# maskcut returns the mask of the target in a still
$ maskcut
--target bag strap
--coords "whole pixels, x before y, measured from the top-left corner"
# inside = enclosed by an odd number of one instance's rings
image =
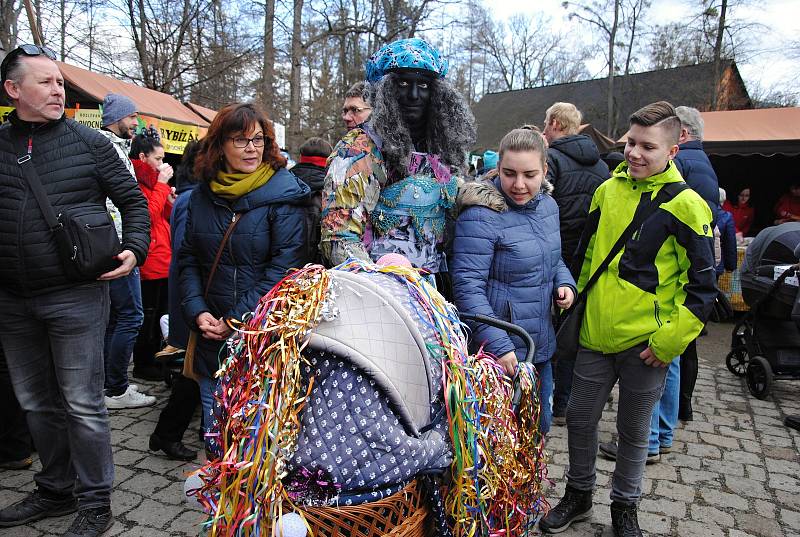
[[[68,237],[63,225],[60,221],[53,208],[42,185],[31,158],[30,152],[27,152],[16,160],[20,166],[22,173],[38,204],[49,230],[53,234],[62,254],[73,261],[75,257],[74,247]]]
[[[579,295],[586,296],[589,290],[599,279],[603,272],[607,269],[611,262],[621,250],[625,244],[648,217],[652,215],[662,204],[672,199],[689,186],[684,182],[676,182],[670,183],[661,188],[656,196],[647,204],[639,206],[631,222],[622,233],[603,261],[587,282],[587,284]]]
[[[234,213],[230,223],[224,234],[211,267],[204,291],[204,299],[206,299],[209,291],[212,280],[214,276],[225,247],[234,229],[241,218],[241,213]]]

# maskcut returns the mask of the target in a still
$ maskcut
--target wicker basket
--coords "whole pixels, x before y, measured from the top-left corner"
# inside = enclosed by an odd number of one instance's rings
[[[425,525],[429,510],[415,479],[401,490],[384,499],[355,506],[339,507],[312,507],[301,509],[313,530],[313,537],[425,537]]]

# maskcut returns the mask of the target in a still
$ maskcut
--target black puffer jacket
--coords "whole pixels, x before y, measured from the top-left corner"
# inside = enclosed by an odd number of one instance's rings
[[[562,257],[569,268],[578,244],[589,210],[592,197],[597,187],[609,177],[608,167],[602,160],[594,143],[589,137],[582,135],[567,135],[552,142],[549,148],[547,161],[548,167],[547,178],[554,187],[553,196],[559,208]]]
[[[292,167],[290,171],[310,188],[311,192],[309,196],[303,205],[306,213],[307,241],[309,252],[307,256],[310,262],[317,263],[321,263],[321,257],[319,253],[319,246],[321,235],[321,192],[324,186],[324,182],[326,173],[326,168],[309,163],[301,163]]]
[[[29,137],[32,141],[32,159],[37,173],[55,213],[69,206],[93,204],[103,207],[108,196],[123,214],[123,248],[133,251],[140,266],[146,257],[149,241],[149,217],[146,200],[110,142],[97,131],[65,118],[43,124],[33,124],[21,121],[13,111],[8,123],[0,127],[0,286],[7,291],[23,296],[32,296],[72,286],[81,282],[70,281],[64,273],[56,244],[33,194],[23,177],[17,158],[25,153]]]

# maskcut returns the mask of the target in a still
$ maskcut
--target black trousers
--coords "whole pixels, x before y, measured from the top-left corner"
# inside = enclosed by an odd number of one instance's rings
[[[0,346],[0,461],[17,461],[30,456],[32,449],[32,443],[25,415],[19,404],[14,392],[9,373],[5,355]]]
[[[157,365],[153,356],[162,348],[162,336],[159,323],[160,317],[168,312],[168,279],[164,279],[146,280],[141,280],[142,302],[144,316],[143,323],[135,343],[133,353],[134,369]]]
[[[679,419],[691,418],[693,413],[692,404],[692,396],[695,386],[698,374],[698,358],[697,353],[696,340],[693,340],[687,347],[680,359],[680,383],[679,406]]]
[[[155,429],[154,434],[164,441],[173,442],[181,441],[186,430],[189,426],[196,408],[200,403],[200,393],[198,384],[193,380],[177,374],[173,379],[172,390],[167,404],[161,413]]]

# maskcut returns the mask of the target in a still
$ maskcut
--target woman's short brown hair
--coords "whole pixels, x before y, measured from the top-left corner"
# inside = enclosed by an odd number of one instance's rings
[[[211,181],[217,177],[217,173],[223,168],[224,159],[223,146],[227,138],[234,133],[245,133],[257,124],[261,126],[264,134],[265,140],[262,162],[266,163],[275,169],[286,167],[286,159],[281,155],[280,150],[275,140],[275,135],[272,123],[260,109],[251,103],[235,103],[226,106],[219,111],[209,127],[206,136],[202,139],[200,149],[196,159],[194,171],[197,178],[204,181]]]

